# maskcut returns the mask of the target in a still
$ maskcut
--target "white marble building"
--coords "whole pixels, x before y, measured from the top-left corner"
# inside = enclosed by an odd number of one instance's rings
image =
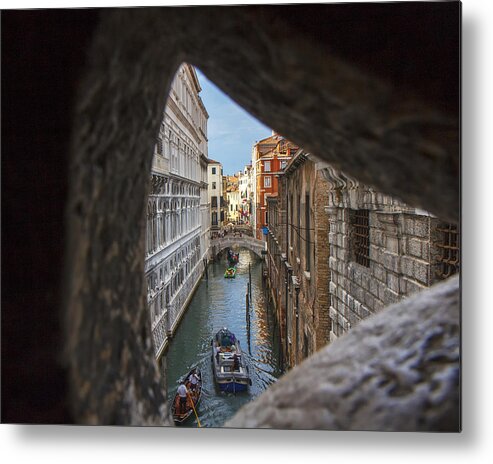
[[[216,231],[220,229],[224,219],[223,202],[222,166],[220,162],[210,159],[208,161],[208,196],[210,207],[210,217],[211,229]]]
[[[210,224],[207,191],[207,123],[208,115],[199,95],[201,88],[194,68],[187,64],[182,64],[176,74],[163,114],[163,118],[156,145],[152,166],[152,186],[148,200],[145,269],[148,293],[148,301],[156,359],[160,358],[186,307],[190,298],[204,271],[209,249]]]

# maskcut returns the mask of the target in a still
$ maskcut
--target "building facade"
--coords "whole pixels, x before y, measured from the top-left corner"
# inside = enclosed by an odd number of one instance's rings
[[[329,186],[322,173],[320,163],[299,149],[280,177],[278,194],[269,196],[267,200],[268,221],[267,250],[267,265],[268,279],[281,331],[281,336],[286,365],[291,368],[328,343],[330,330],[328,272],[329,245],[327,232],[328,228],[328,218],[325,208],[327,201]]]
[[[228,213],[227,222],[235,224],[240,223],[241,213],[240,207],[241,205],[240,198],[240,194],[238,188],[232,187],[227,193],[227,203]]]
[[[237,175],[229,176],[225,176],[227,181],[226,186],[226,204],[227,208],[226,223],[231,223],[236,224],[240,223],[241,211],[240,207],[241,205],[240,198],[239,185],[240,173],[235,174]]]
[[[246,165],[242,172],[239,173],[239,184],[240,206],[240,220],[242,224],[250,225],[252,221],[252,206],[254,199],[252,184],[253,173],[252,164]]]
[[[151,191],[148,199],[145,268],[148,302],[156,358],[160,358],[185,309],[189,299],[203,272],[208,252],[209,220],[204,220],[206,174],[204,161],[207,157],[207,123],[208,115],[199,95],[201,89],[194,67],[184,63],[179,69],[174,79],[166,105],[153,157]]]
[[[208,161],[208,198],[210,206],[210,215],[211,231],[219,231],[224,220],[224,203],[223,196],[222,165],[217,161],[210,159]]]
[[[458,272],[460,268],[459,232],[456,226],[444,223],[426,212],[406,205],[395,198],[374,191],[300,149],[290,162],[280,178],[278,194],[269,196],[266,201],[268,209],[267,262],[268,283],[280,326],[283,350],[287,367],[296,365],[312,353],[341,336],[364,319],[385,307]]]
[[[260,141],[254,146],[252,164],[254,166],[255,184],[255,224],[254,222],[255,235],[257,239],[264,239],[263,229],[268,224],[267,197],[275,195],[278,191],[278,180],[279,176],[291,158],[299,147],[273,131],[273,135]]]
[[[210,248],[210,239],[211,223],[210,206],[208,190],[208,159],[207,154],[202,153],[200,157],[200,170],[201,174],[200,185],[200,213],[201,235],[200,243],[201,251],[204,251],[206,255],[202,254],[202,259],[207,259]]]

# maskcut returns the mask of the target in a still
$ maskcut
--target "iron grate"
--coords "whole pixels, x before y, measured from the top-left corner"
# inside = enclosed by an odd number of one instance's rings
[[[352,218],[353,234],[352,232],[353,244],[354,258],[357,263],[366,267],[370,267],[370,260],[369,233],[370,229],[369,224],[369,210],[357,210],[352,213]]]
[[[459,234],[457,226],[450,224],[441,224],[437,227],[437,231],[441,233],[442,237],[442,242],[436,244],[441,253],[438,257],[437,262],[438,260],[436,271],[437,276],[442,279],[445,279],[458,272],[460,268]]]

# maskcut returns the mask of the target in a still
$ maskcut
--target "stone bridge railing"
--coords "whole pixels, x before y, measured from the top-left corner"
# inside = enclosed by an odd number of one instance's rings
[[[262,257],[262,251],[265,250],[266,242],[256,239],[252,237],[243,235],[244,236],[228,236],[221,238],[216,238],[211,240],[210,245],[210,255],[213,260],[222,250],[228,248],[243,247],[248,249],[252,251],[260,257]]]

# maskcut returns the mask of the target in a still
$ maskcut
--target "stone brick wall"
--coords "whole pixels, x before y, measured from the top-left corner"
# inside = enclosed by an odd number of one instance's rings
[[[440,221],[426,212],[409,207],[398,200],[374,191],[350,178],[329,168],[324,174],[329,181],[327,214],[329,223],[328,241],[330,250],[328,259],[330,304],[329,315],[331,322],[330,340],[332,341],[355,326],[363,319],[402,299],[431,285],[438,280],[436,272],[437,258],[440,252],[437,245],[440,239],[437,231]],[[360,264],[355,260],[355,227],[351,219],[357,210],[368,210],[369,261],[368,266]]]
[[[329,311],[330,303],[329,292],[330,270],[328,256],[329,258],[329,238],[328,234],[329,226],[329,218],[325,211],[324,207],[327,203],[329,186],[328,182],[324,179],[319,171],[316,171],[315,188],[313,193],[314,199],[314,223],[315,235],[314,239],[315,243],[315,266],[316,272],[314,277],[316,290],[315,311],[316,342],[315,349],[318,350],[329,342],[330,325],[330,318]]]

